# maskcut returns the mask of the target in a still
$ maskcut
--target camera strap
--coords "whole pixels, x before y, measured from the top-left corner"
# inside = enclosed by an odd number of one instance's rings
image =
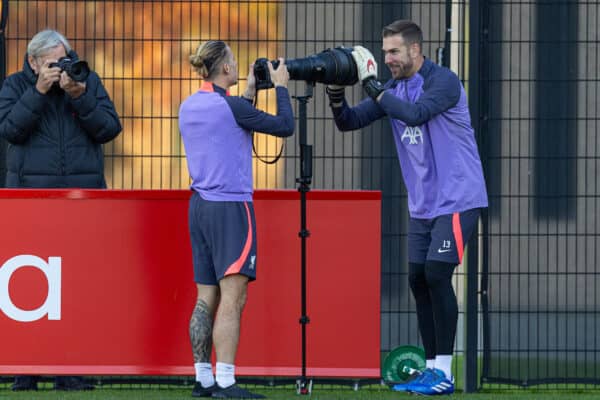
[[[267,160],[261,157],[258,153],[256,149],[254,138],[255,138],[255,131],[252,131],[252,148],[255,155],[257,159],[266,164],[275,164],[280,158],[282,154],[285,142],[283,141],[282,141],[280,149],[277,155],[274,159],[270,160]],[[253,100],[253,106],[256,107],[257,103],[257,102],[256,94]]]
[[[282,140],[281,146],[277,155],[271,160],[267,160],[261,157],[258,153],[255,146],[254,135],[257,132],[252,132],[253,136],[252,146],[253,150],[254,153],[257,159],[266,164],[274,164],[279,160],[282,155],[283,150],[285,142],[283,141]]]

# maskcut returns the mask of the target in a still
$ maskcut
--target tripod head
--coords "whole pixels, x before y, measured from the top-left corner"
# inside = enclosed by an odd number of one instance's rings
[[[308,186],[311,184],[312,178],[312,145],[307,145],[307,107],[308,101],[312,98],[315,82],[306,81],[306,85],[305,94],[302,96],[291,96],[298,101],[299,105],[298,120],[299,118],[299,133],[298,133],[300,152],[300,177],[295,180],[301,185],[300,186],[299,190],[306,192],[310,190]]]

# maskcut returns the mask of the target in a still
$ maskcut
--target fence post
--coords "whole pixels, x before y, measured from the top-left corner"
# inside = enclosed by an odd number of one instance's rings
[[[477,391],[478,373],[478,341],[479,336],[478,297],[479,291],[478,282],[480,258],[479,247],[479,239],[482,232],[478,229],[469,242],[467,252],[466,300],[465,311],[466,327],[464,367],[464,392],[469,393]],[[486,8],[487,1],[470,2],[469,19],[469,56],[468,97],[472,123],[476,137],[480,137],[482,127],[481,120],[482,116],[481,109],[481,83],[480,68],[482,68],[481,59],[481,38],[486,35],[486,27],[482,26],[481,14]]]
[[[8,0],[2,0],[0,7],[0,84],[1,86],[6,76],[6,43],[5,30],[7,22],[8,12]],[[0,188],[5,187],[6,163],[6,148],[7,144],[5,140],[0,139]]]

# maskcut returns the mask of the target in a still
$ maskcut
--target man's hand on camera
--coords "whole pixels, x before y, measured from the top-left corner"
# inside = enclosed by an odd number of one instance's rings
[[[345,96],[344,91],[345,87],[338,85],[331,84],[326,87],[326,92],[328,96],[330,101],[330,105],[337,108],[342,106]]]
[[[37,91],[43,94],[47,93],[55,82],[59,82],[61,78],[61,69],[57,67],[50,67],[50,63],[51,64],[57,60],[46,60],[40,68],[37,81],[36,86]]]
[[[363,81],[363,87],[366,92],[374,101],[378,101],[378,100],[384,91],[384,85],[376,79],[369,79],[365,81]]]
[[[247,86],[242,96],[247,99],[252,101],[254,98],[256,94],[256,79],[254,73],[254,64],[251,64],[249,69],[249,73],[247,77]]]
[[[283,58],[279,58],[279,64],[277,68],[278,69],[274,69],[272,63],[268,62],[267,64],[268,66],[271,79],[275,87],[280,86],[287,87],[289,79],[289,73],[287,67]]]
[[[373,56],[369,50],[361,46],[354,46],[353,48],[352,55],[354,59],[357,66],[358,78],[361,83],[370,78],[377,78],[377,64],[375,61]]]
[[[72,98],[75,99],[81,96],[85,92],[86,86],[85,82],[79,82],[75,81],[69,77],[67,73],[63,71],[61,74],[59,84],[62,89]]]

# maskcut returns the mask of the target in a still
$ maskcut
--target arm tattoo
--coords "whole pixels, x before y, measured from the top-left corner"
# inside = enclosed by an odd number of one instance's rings
[[[205,302],[200,299],[198,299],[192,314],[190,322],[189,331],[191,342],[194,360],[196,363],[201,362],[211,362],[212,338],[212,331],[213,319],[208,306]]]

